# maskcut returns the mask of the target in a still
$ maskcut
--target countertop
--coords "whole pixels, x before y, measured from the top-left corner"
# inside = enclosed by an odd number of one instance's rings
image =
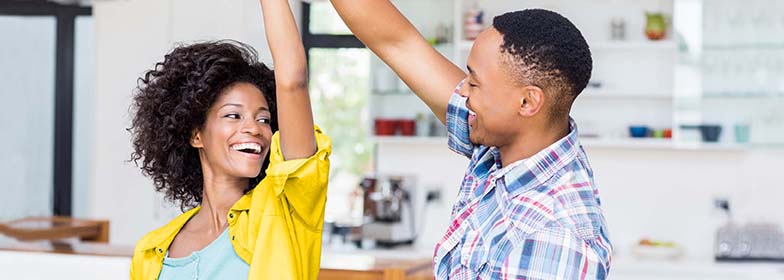
[[[755,280],[784,279],[784,263],[762,262],[717,262],[710,258],[684,258],[673,260],[648,260],[627,256],[614,256],[609,279],[640,280],[666,279],[685,280],[720,279],[744,279]],[[358,278],[342,278],[345,279],[383,279],[384,275],[398,275],[388,279],[432,279],[432,250],[422,248],[406,247],[390,250],[378,250],[340,249],[324,247],[321,264],[323,279],[341,279],[333,277],[325,278],[330,275],[365,275]],[[49,259],[36,253],[56,253],[51,255],[71,256],[75,258],[106,257],[107,261],[116,262],[120,259],[130,259],[132,247],[79,242],[69,245],[54,245],[44,242],[0,242],[0,252],[9,257],[7,261],[20,259],[7,254],[15,252],[22,258],[28,255],[37,256],[29,260],[36,263]],[[407,276],[417,274],[421,278]]]

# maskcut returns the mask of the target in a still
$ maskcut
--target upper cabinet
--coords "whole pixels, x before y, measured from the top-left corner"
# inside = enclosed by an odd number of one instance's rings
[[[784,113],[780,110],[784,104],[784,27],[784,2],[773,0],[734,1],[730,0],[678,0],[676,4],[676,22],[687,46],[679,53],[678,66],[680,75],[676,77],[676,121],[683,124],[708,124],[722,127],[719,143],[734,143],[753,148],[783,147],[784,143]],[[690,134],[683,132],[685,139]]]

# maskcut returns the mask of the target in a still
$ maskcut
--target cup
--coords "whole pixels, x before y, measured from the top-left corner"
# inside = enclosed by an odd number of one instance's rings
[[[402,120],[398,120],[399,128],[400,126],[401,135],[408,136],[414,136],[416,133],[416,121],[411,119],[400,119]]]
[[[647,137],[649,133],[649,129],[647,126],[637,125],[631,125],[633,126],[629,126],[629,131],[630,137],[635,138],[642,138]]]
[[[399,121],[395,120],[389,119],[375,119],[375,134],[381,136],[391,136],[396,134]]]
[[[735,139],[737,143],[748,143],[750,140],[750,125],[746,124],[736,124],[734,127]]]

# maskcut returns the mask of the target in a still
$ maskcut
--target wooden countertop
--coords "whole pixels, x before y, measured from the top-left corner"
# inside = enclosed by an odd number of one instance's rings
[[[372,253],[359,252],[350,254],[323,254],[321,262],[321,269],[319,279],[326,280],[343,280],[347,279],[368,280],[374,279],[397,280],[401,280],[406,279],[415,280],[433,279],[432,262],[431,258],[394,258],[374,256]]]
[[[46,241],[24,242],[11,241],[7,242],[0,242],[0,251],[13,251],[30,252],[49,253],[100,256],[123,257],[132,257],[133,251],[133,246],[126,246],[110,245],[105,243],[95,242],[82,242],[75,240],[62,240],[64,241],[52,242]]]

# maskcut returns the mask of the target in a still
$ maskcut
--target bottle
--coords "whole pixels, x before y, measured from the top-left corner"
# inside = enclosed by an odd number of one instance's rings
[[[475,5],[466,12],[464,20],[464,38],[467,40],[475,40],[481,32],[483,28],[483,18],[484,12]]]
[[[625,20],[622,18],[613,18],[611,21],[611,39],[613,40],[622,41],[620,40],[625,40]]]

